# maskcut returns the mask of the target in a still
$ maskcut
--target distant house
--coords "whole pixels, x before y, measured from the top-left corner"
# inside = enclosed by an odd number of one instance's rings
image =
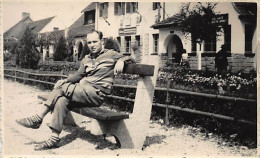
[[[256,68],[256,59],[255,55],[257,51],[257,34],[256,27],[257,7],[257,3],[236,2],[232,3],[228,2],[221,2],[217,4],[215,11],[219,13],[218,18],[214,21],[219,24],[219,27],[221,27],[223,32],[219,38],[215,38],[210,41],[204,41],[200,52],[199,47],[192,38],[192,35],[190,35],[191,40],[186,39],[182,32],[175,28],[179,17],[177,13],[165,19],[152,25],[152,28],[159,30],[159,54],[161,54],[163,61],[162,63],[170,62],[176,53],[177,48],[186,49],[189,56],[188,58],[192,69],[210,70],[214,70],[214,57],[216,53],[220,50],[222,44],[225,44],[228,52],[230,53],[229,61],[229,65],[232,71],[237,71],[246,69],[250,70]],[[196,3],[192,3],[189,5],[196,5]]]
[[[20,21],[4,33],[4,44],[11,44],[21,39],[25,31],[26,27],[30,28],[34,33],[38,35],[38,38],[41,38],[41,36],[46,36],[50,34],[51,36],[49,37],[53,37],[54,35],[65,36],[65,27],[63,23],[59,18],[55,16],[35,21],[34,21],[30,18],[30,14],[26,12],[22,13],[22,20]],[[39,47],[38,48],[39,51],[44,53],[43,55],[45,58],[47,53],[48,54],[53,57],[53,53],[54,49],[52,44],[50,47],[48,45],[48,51],[47,48]]]
[[[3,36],[4,40],[4,44],[6,45],[10,45],[10,46],[17,41],[21,39],[25,31],[25,30],[29,23],[31,23],[34,21],[30,18],[30,14],[28,13],[23,12],[22,15],[22,19],[12,27],[5,32]],[[6,49],[10,49],[7,47],[3,49],[5,50],[4,51],[6,51]]]
[[[84,47],[86,46],[86,40],[85,42],[86,35],[90,32],[95,29],[95,19],[96,13],[95,15],[96,6],[96,2],[93,2],[81,11],[82,15],[68,28],[68,36],[72,37],[74,42],[73,52],[74,56],[74,61],[78,61],[81,57],[82,59],[83,51]]]

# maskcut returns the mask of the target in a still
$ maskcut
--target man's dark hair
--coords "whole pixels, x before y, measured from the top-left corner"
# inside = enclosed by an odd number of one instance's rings
[[[99,36],[100,41],[103,37],[103,33],[102,32],[97,30],[94,30],[87,34],[88,37],[88,34],[97,33]]]

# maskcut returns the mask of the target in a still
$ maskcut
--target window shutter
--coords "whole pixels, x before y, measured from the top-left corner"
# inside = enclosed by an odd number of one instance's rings
[[[94,24],[95,22],[95,11],[94,11],[90,14],[92,14],[92,18]]]
[[[125,15],[125,4],[126,6],[125,2],[122,2],[121,5],[121,14],[124,15]]]
[[[114,2],[114,15],[119,15],[119,3],[121,2]]]
[[[104,5],[104,13],[105,11],[104,16],[104,17],[108,17],[108,3],[107,1]]]
[[[103,15],[103,11],[104,7],[103,9],[103,4],[100,4],[99,7],[99,17],[102,17]]]

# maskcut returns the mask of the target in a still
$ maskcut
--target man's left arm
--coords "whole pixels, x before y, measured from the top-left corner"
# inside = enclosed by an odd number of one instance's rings
[[[114,59],[117,61],[114,68],[114,72],[115,76],[117,74],[122,73],[123,70],[125,65],[131,63],[135,63],[135,59],[131,56],[125,56],[119,53],[118,53],[114,55]]]

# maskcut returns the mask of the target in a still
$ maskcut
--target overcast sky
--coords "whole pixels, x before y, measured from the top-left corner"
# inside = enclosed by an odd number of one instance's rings
[[[36,1],[30,0],[7,0],[9,1],[4,1],[2,5],[3,13],[2,11],[3,23],[3,30],[4,32],[14,25],[22,19],[22,12],[26,12],[30,13],[30,18],[34,21],[54,16],[56,16],[61,19],[66,27],[70,26],[76,19],[80,17],[81,13],[81,11],[91,2],[89,2],[85,0],[52,0],[53,1],[47,0],[40,0]]]

